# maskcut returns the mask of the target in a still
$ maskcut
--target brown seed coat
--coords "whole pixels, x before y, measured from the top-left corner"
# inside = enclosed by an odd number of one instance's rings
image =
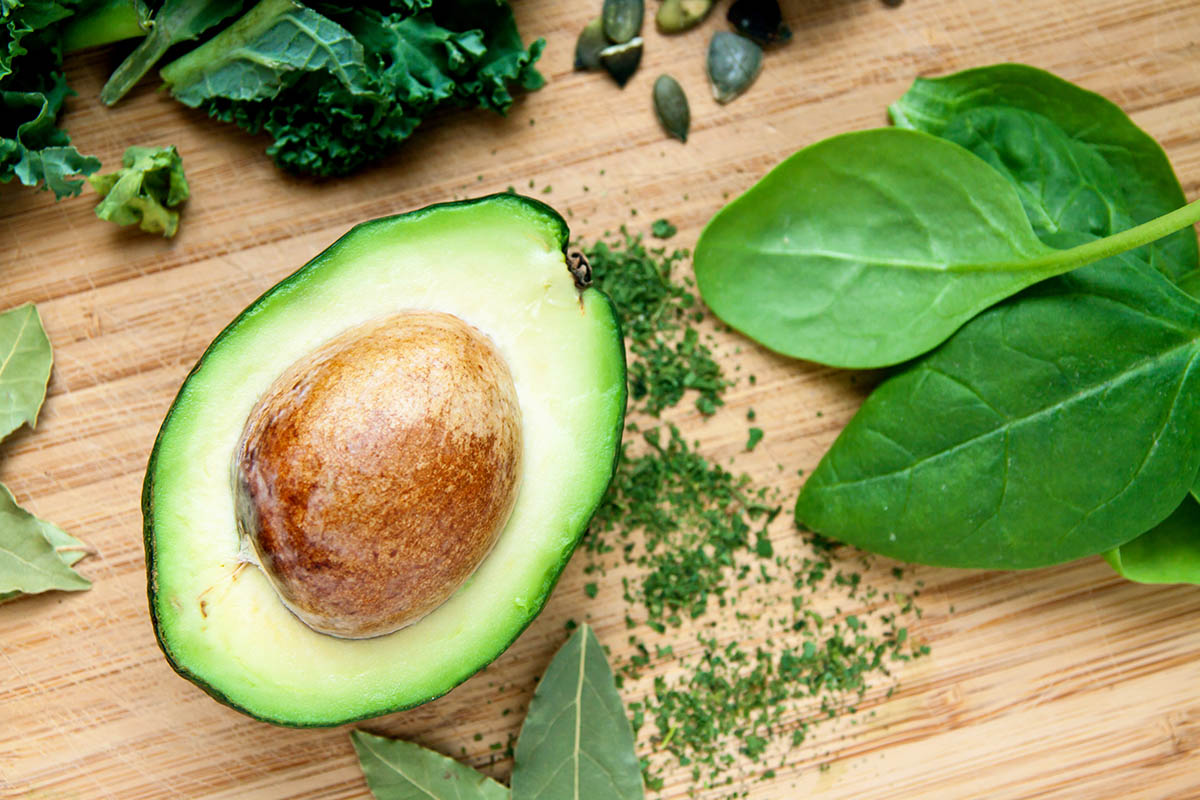
[[[521,458],[520,412],[512,378],[502,358],[485,336],[453,315],[436,312],[405,312],[351,329],[292,366],[261,399],[249,417],[233,468],[239,528],[251,542],[263,569],[286,605],[314,630],[342,637],[361,638],[384,634],[411,624],[443,603],[465,581],[492,548],[515,503]]]

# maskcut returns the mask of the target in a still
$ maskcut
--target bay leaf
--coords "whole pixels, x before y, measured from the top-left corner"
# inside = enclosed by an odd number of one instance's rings
[[[71,568],[87,551],[83,544],[56,527],[43,521],[19,506],[7,488],[0,484],[0,603],[22,594],[33,594],[53,590],[75,591],[89,588],[92,583]]]
[[[512,778],[512,800],[642,800],[644,793],[639,762],[635,750],[633,733],[601,646],[590,626],[583,624],[562,647],[551,662],[537,688],[518,739]]]
[[[0,439],[24,424],[34,425],[44,398],[52,362],[51,346],[42,326],[36,307],[32,304],[26,304],[0,313]]]
[[[507,788],[475,770],[448,757],[411,742],[386,738],[355,730],[350,734],[369,788],[377,800],[507,800],[509,793]]]

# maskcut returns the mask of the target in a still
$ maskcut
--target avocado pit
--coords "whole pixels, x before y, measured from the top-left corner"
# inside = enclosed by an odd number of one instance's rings
[[[390,633],[416,621],[442,604],[466,581],[490,551],[513,510],[520,476],[522,443],[520,412],[512,376],[490,339],[457,317],[442,312],[403,312],[348,330],[287,369],[255,406],[247,420],[235,457],[233,476],[238,527],[283,603],[314,631],[346,638],[364,638]]]

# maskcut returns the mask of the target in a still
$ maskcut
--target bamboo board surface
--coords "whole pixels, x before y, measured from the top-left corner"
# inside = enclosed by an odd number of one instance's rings
[[[547,88],[520,100],[507,121],[478,113],[439,115],[386,163],[348,180],[316,183],[283,176],[262,154],[265,142],[183,108],[144,83],[114,111],[100,108],[95,94],[118,57],[109,49],[78,54],[67,67],[78,94],[65,121],[79,149],[114,165],[129,143],[178,144],[193,188],[179,236],[171,243],[94,220],[89,195],[55,204],[46,194],[0,185],[0,295],[3,307],[37,302],[57,357],[38,430],[23,430],[0,446],[0,477],[22,504],[98,548],[79,568],[96,583],[89,593],[40,596],[0,607],[0,797],[51,800],[94,798],[368,798],[346,730],[281,730],[222,707],[172,672],[158,650],[147,614],[139,498],[147,454],[174,392],[207,343],[246,304],[360,220],[517,186],[569,212],[574,234],[590,239],[625,222],[640,230],[664,216],[681,228],[673,244],[691,247],[708,217],[790,152],[834,133],[885,124],[884,109],[914,78],[1006,60],[1043,67],[1116,101],[1166,148],[1190,200],[1200,194],[1200,11],[1194,0],[1027,0],[911,0],[894,10],[875,0],[795,0],[783,4],[795,40],[769,53],[763,74],[748,93],[724,108],[710,100],[702,59],[710,32],[724,27],[723,8],[698,31],[668,40],[647,26],[642,68],[622,92],[600,75],[571,72],[573,39],[600,4],[519,0],[517,14],[526,37],[545,36]],[[1200,797],[1200,589],[1127,584],[1096,558],[1021,574],[916,568],[906,580],[923,582],[923,616],[909,631],[932,655],[898,668],[899,689],[867,694],[871,715],[823,729],[802,745],[772,757],[776,777],[735,784],[754,798],[1173,798]],[[864,395],[846,374],[773,356],[731,334],[717,334],[724,365],[741,376],[724,411],[705,421],[684,404],[669,414],[708,455],[783,491],[786,504]],[[629,657],[617,572],[589,600],[577,556],[539,619],[489,668],[437,702],[362,724],[370,731],[415,739],[506,779],[512,763],[490,747],[516,732],[524,708],[569,619],[589,619],[617,660]],[[693,133],[686,147],[663,137],[649,108],[650,85],[663,70],[679,78],[693,104]],[[783,553],[799,546],[787,512],[772,527],[772,538]],[[663,797],[688,797],[688,770],[667,771]],[[767,436],[753,453],[743,452],[750,406]],[[627,685],[627,701],[646,686]],[[644,729],[642,753],[655,749]]]

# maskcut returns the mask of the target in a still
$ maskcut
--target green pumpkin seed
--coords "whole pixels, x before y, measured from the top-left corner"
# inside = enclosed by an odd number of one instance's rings
[[[660,122],[669,135],[673,136],[686,143],[690,122],[690,112],[687,98],[680,84],[671,76],[665,74],[658,77],[654,84],[652,96],[656,114]]]
[[[644,0],[604,0],[602,10],[603,30],[608,39],[615,44],[623,44],[628,42],[638,35],[641,29],[644,15]]]
[[[670,34],[684,31],[693,27],[703,20],[714,5],[714,0],[665,0],[660,7],[656,15],[656,25],[661,32]]]
[[[735,0],[727,14],[727,19],[741,35],[748,37],[764,46],[773,43],[782,43],[791,39],[792,33],[789,27],[783,23],[781,10],[777,0]]]
[[[763,51],[761,47],[751,40],[730,32],[721,31],[714,34],[709,47],[707,59],[707,69],[714,97],[720,103],[727,103],[745,91],[754,81],[762,67]]]
[[[641,60],[643,45],[642,37],[636,37],[626,43],[611,45],[600,52],[600,60],[602,65],[619,85],[623,87],[636,70]]]
[[[601,69],[600,52],[610,45],[603,31],[602,19],[597,17],[586,25],[579,35],[576,45],[574,68],[578,70],[596,70]]]

